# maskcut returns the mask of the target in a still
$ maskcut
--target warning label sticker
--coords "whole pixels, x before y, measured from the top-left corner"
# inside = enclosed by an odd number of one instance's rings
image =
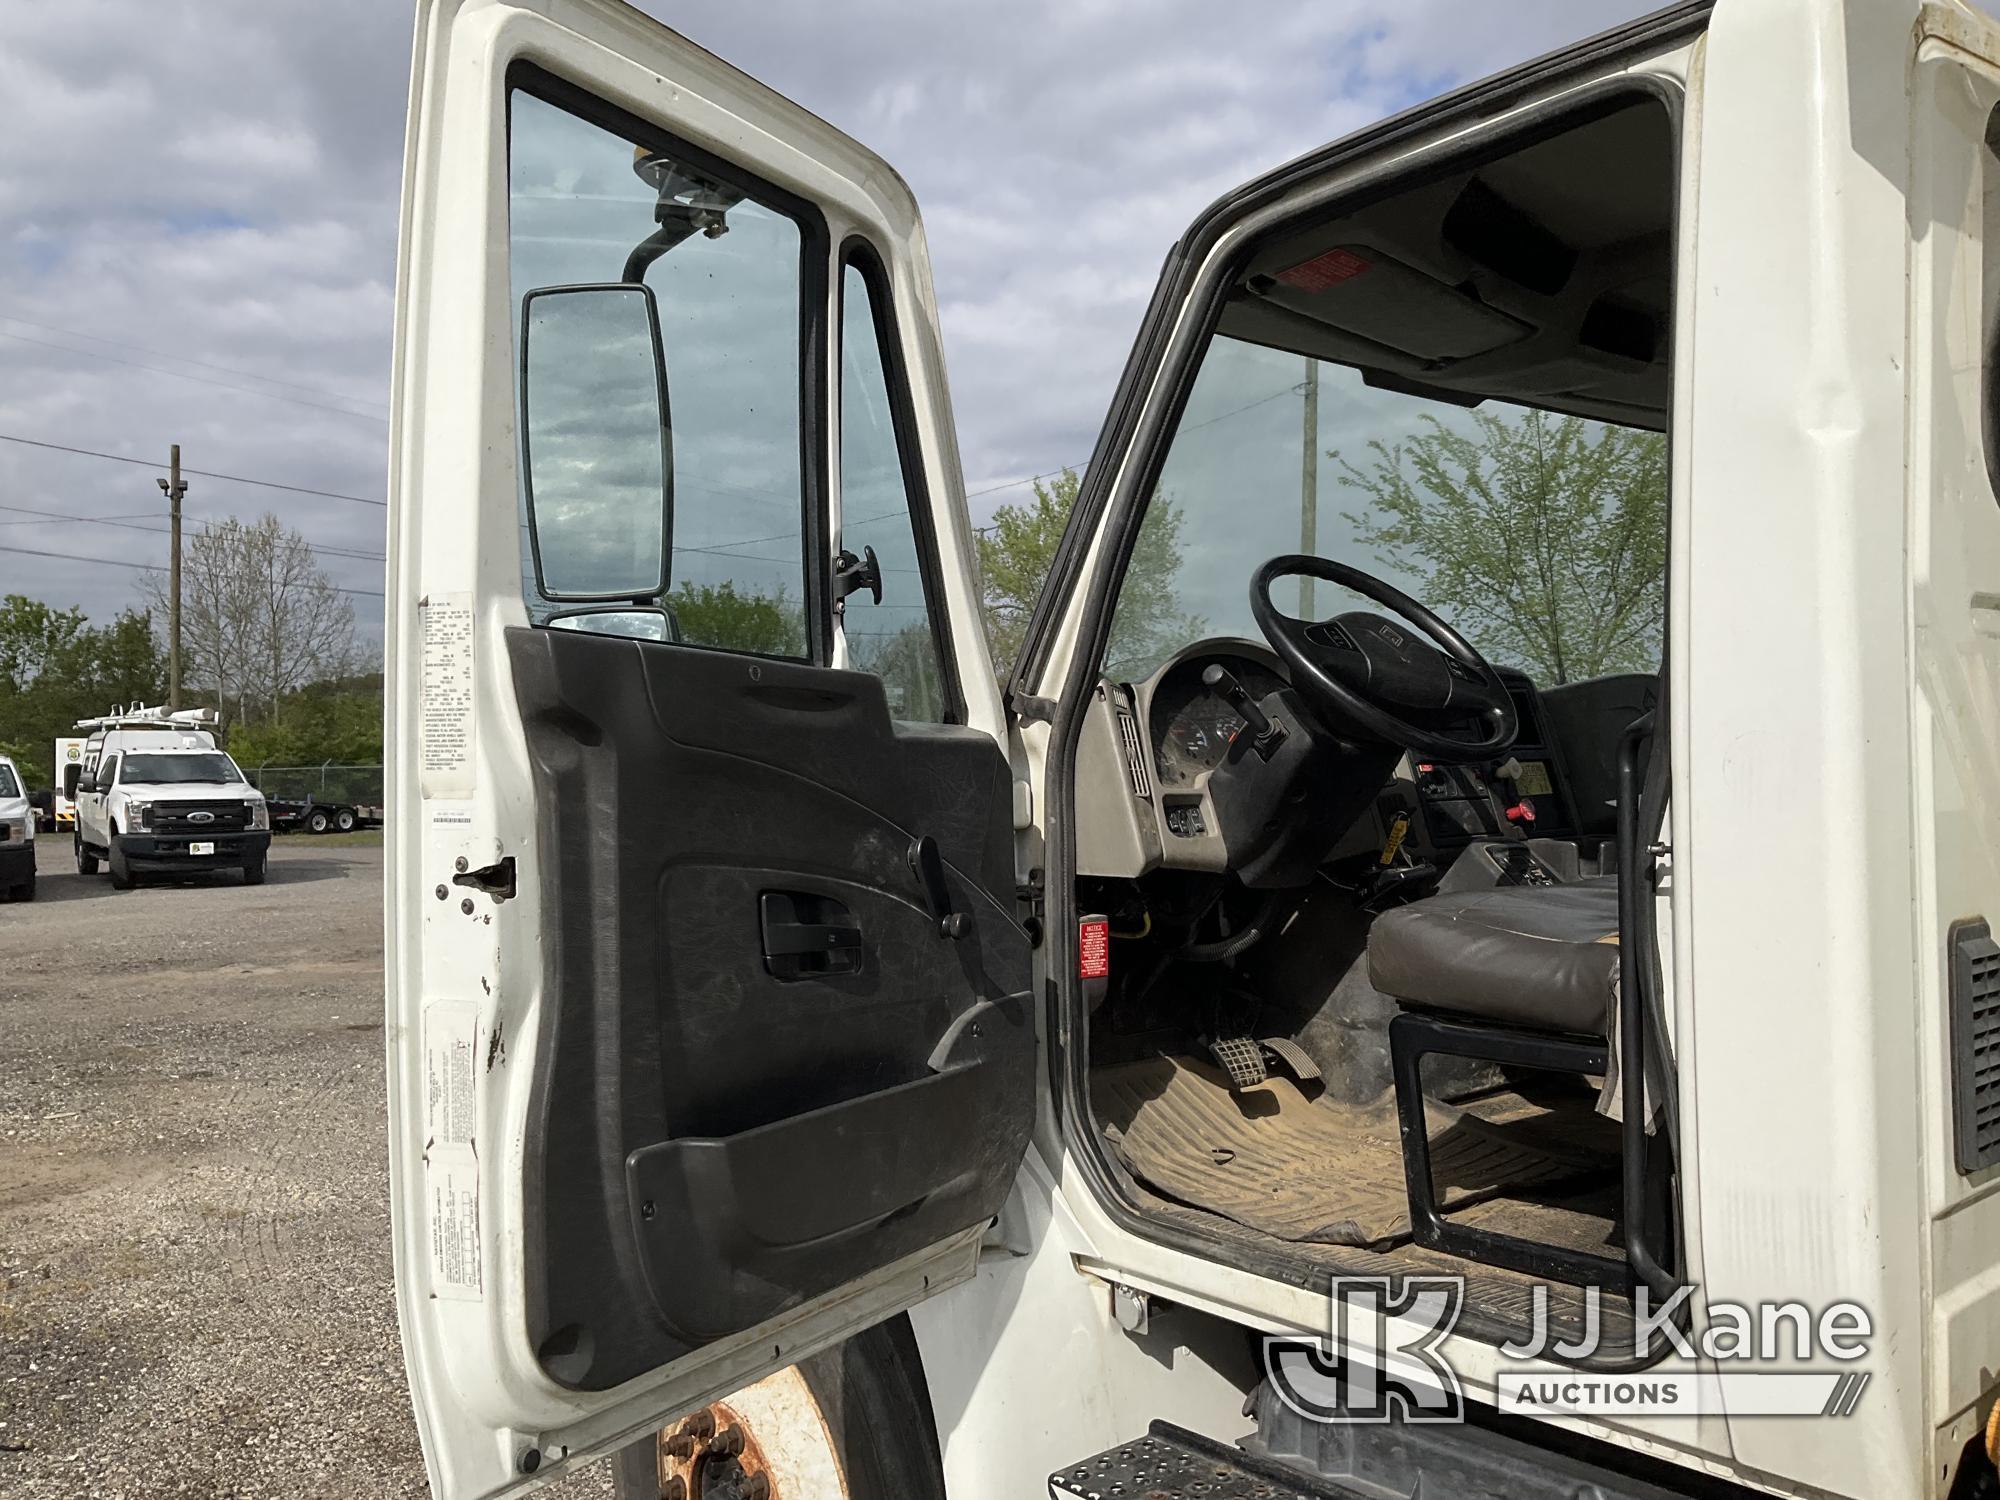
[[[1282,283],[1309,292],[1319,292],[1352,279],[1370,269],[1372,262],[1347,249],[1336,248],[1312,259],[1276,273],[1276,279]]]
[[[425,797],[464,796],[473,787],[474,661],[474,620],[469,593],[434,595],[422,604],[423,671],[421,701],[421,788]]]
[[[470,1002],[441,1001],[427,1005],[424,1012],[424,1039],[426,1106],[426,1141],[431,1145],[472,1145],[476,1127],[476,1054],[478,1007]]]
[[[475,1300],[483,1295],[477,1155],[468,1147],[435,1146],[426,1158],[432,1293],[436,1296]]]

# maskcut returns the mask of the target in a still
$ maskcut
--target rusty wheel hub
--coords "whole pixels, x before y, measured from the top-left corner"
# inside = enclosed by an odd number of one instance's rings
[[[773,1487],[767,1459],[741,1416],[726,1403],[717,1403],[662,1431],[658,1440],[658,1468],[661,1500],[784,1500]]]

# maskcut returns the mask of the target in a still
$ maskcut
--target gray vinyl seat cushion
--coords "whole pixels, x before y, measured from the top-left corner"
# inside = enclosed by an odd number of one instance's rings
[[[1411,1006],[1465,1017],[1558,1032],[1607,1035],[1619,972],[1617,879],[1608,875],[1548,887],[1514,886],[1438,894],[1383,913],[1373,922],[1368,939],[1369,975],[1374,988]]]

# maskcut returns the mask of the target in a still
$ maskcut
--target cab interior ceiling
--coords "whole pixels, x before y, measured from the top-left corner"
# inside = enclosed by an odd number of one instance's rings
[[[1255,250],[1220,315],[1220,334],[1357,368],[1369,383],[1468,406],[1490,397],[1650,430],[1664,430],[1668,412],[1673,159],[1671,117],[1655,98],[1638,96],[1482,165],[1449,171],[1340,216],[1276,235]]]

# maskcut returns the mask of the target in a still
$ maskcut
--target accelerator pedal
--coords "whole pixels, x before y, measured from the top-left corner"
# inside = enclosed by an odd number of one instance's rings
[[[1261,1085],[1269,1076],[1262,1043],[1249,1037],[1225,1037],[1212,1039],[1209,1043],[1209,1050],[1216,1064],[1226,1074],[1232,1093]]]
[[[1262,1039],[1259,1045],[1266,1055],[1267,1067],[1273,1062],[1290,1073],[1300,1084],[1323,1083],[1323,1075],[1317,1064],[1296,1042],[1284,1037]]]
[[[1148,1500],[1351,1500],[1354,1492],[1333,1489],[1296,1471],[1161,1421],[1154,1421],[1145,1436],[1051,1474],[1048,1489],[1053,1500],[1111,1500],[1115,1497],[1144,1497]]]

